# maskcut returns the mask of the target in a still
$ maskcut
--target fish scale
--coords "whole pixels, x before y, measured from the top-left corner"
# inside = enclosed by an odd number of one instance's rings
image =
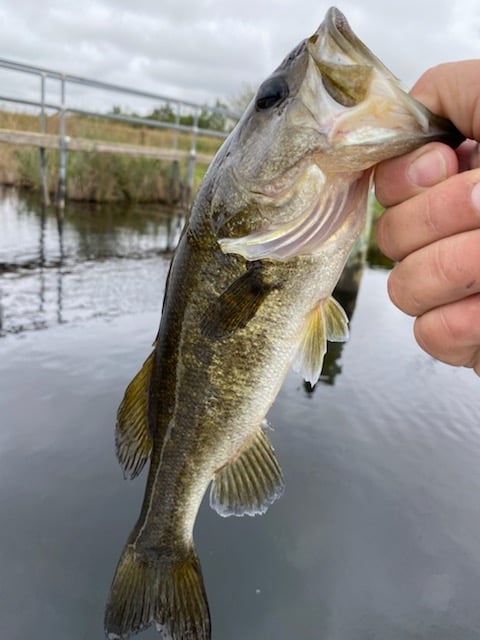
[[[364,227],[372,169],[377,162],[412,150],[434,139],[456,146],[464,139],[451,123],[435,115],[405,93],[396,79],[353,33],[343,15],[332,7],[315,33],[296,47],[262,85],[242,118],[214,159],[199,191],[170,267],[160,325],[153,351],[127,389],[118,412],[116,434],[117,456],[126,476],[135,477],[149,461],[149,469],[142,511],[121,555],[111,587],[105,615],[105,632],[109,638],[124,638],[154,624],[167,640],[210,640],[211,626],[207,598],[193,539],[193,527],[202,498],[211,483],[210,504],[221,516],[261,514],[281,495],[285,482],[268,435],[265,418],[291,365],[313,385],[320,374],[327,340],[345,340],[348,335],[347,316],[331,296],[354,242]]]

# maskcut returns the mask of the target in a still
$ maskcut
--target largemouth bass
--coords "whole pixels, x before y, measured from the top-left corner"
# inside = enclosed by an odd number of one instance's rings
[[[149,459],[150,465],[142,510],[119,561],[106,608],[105,629],[109,638],[124,638],[154,623],[168,640],[209,640],[210,632],[209,610],[192,534],[197,511],[210,483],[210,505],[222,516],[262,514],[282,493],[284,480],[265,428],[265,416],[292,364],[313,385],[320,374],[327,340],[344,340],[348,333],[346,315],[331,295],[354,242],[364,226],[372,169],[377,162],[412,150],[429,141],[438,139],[455,146],[464,139],[451,123],[432,114],[403,91],[396,79],[353,33],[343,15],[332,7],[316,32],[293,50],[260,88],[242,118],[213,161],[199,192],[170,267],[159,330],[153,351],[127,389],[119,409],[116,434],[117,455],[126,475],[134,477]]]

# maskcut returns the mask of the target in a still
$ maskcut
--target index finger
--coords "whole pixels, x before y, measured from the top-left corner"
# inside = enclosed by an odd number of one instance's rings
[[[480,59],[451,63],[446,63],[433,68],[424,73],[412,89],[411,94],[435,113],[451,120],[466,137],[480,141]],[[460,146],[456,154],[445,146],[438,143],[433,143],[402,157],[381,163],[376,169],[376,187],[377,197],[384,206],[394,205],[419,193],[426,188],[434,185],[461,169],[478,166],[478,162],[466,161],[471,151],[468,143]],[[435,150],[437,153],[426,153]],[[414,159],[419,161],[413,165]]]
[[[455,151],[449,147],[438,142],[432,142],[408,154],[382,162],[375,168],[375,190],[378,201],[385,207],[395,205],[420,193],[427,188],[435,185],[458,172],[458,161]]]

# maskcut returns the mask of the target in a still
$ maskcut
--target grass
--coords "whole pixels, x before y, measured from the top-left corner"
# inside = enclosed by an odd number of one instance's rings
[[[146,158],[108,154],[69,152],[67,166],[67,198],[71,200],[98,202],[123,202],[138,203],[155,202],[172,203],[179,197],[178,190],[172,195],[171,182],[172,166],[169,162]],[[67,136],[78,137],[170,148],[174,146],[174,136],[178,134],[177,143],[179,149],[190,150],[191,136],[162,129],[155,129],[97,118],[73,116],[67,119]],[[11,184],[40,191],[39,160],[39,149],[0,144],[0,184]],[[0,111],[0,128],[39,132],[39,118],[29,114]],[[48,185],[51,195],[56,193],[58,176],[58,151],[47,150]],[[373,223],[369,245],[369,262],[374,265],[389,268],[393,263],[383,256],[378,249],[375,236],[375,225]],[[201,137],[197,141],[197,151],[214,155],[222,143],[222,139]],[[59,119],[57,115],[47,118],[46,127],[47,133],[57,134],[59,130]],[[198,187],[206,171],[206,165],[197,163],[195,167],[194,190]],[[374,223],[382,213],[382,207],[375,201],[373,216]],[[180,164],[180,175],[185,176],[187,166],[185,162]]]
[[[170,162],[142,157],[135,157],[116,154],[69,152],[67,158],[67,198],[73,200],[84,200],[98,202],[124,201],[129,202],[168,202],[169,198],[172,167]],[[67,136],[173,149],[175,135],[177,147],[182,150],[190,150],[191,135],[172,131],[82,116],[69,116],[66,121],[66,132]],[[32,190],[40,190],[39,151],[34,148],[0,144],[0,183],[25,187]],[[0,128],[22,131],[39,132],[39,121],[36,115],[0,111]],[[54,194],[57,190],[59,154],[56,150],[46,150],[46,159],[49,193]],[[199,136],[196,149],[200,153],[215,154],[223,140]],[[46,133],[59,134],[59,116],[55,115],[47,118]],[[197,162],[195,170],[195,190],[202,179],[207,167]],[[180,164],[180,176],[186,176],[186,161]]]

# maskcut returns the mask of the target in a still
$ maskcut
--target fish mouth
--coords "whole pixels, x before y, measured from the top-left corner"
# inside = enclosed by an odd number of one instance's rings
[[[291,135],[288,143],[294,146],[294,135],[299,132],[299,148],[304,154],[295,154],[292,160],[281,165],[276,175],[255,176],[247,189],[256,206],[255,228],[244,236],[225,234],[217,239],[223,252],[240,255],[250,261],[266,259],[285,260],[320,252],[326,242],[336,238],[341,229],[354,235],[358,232],[367,201],[371,169],[378,162],[411,151],[432,140],[439,140],[455,147],[464,139],[451,122],[435,115],[404,91],[397,79],[354,34],[343,14],[337,8],[331,8],[317,31],[288,56],[280,67],[281,73],[288,74],[288,64],[302,55],[305,63],[301,83],[296,73],[297,90],[290,103],[283,102],[278,114],[286,113],[286,129]],[[226,220],[220,217],[215,229],[216,233],[223,229]],[[301,146],[306,136],[310,142]]]
[[[321,132],[327,136],[331,145],[337,147],[362,147],[362,153],[371,165],[389,157],[407,152],[429,141],[439,140],[455,148],[465,139],[451,122],[433,113],[422,104],[410,96],[402,86],[400,82],[354,33],[342,12],[332,6],[328,11],[323,22],[307,42],[307,48],[321,76],[324,93],[329,95],[328,117],[321,124]]]
[[[328,11],[323,22],[314,36],[324,30],[328,35],[334,45],[337,55],[340,50],[347,56],[349,63],[353,60],[360,64],[368,64],[380,70],[394,82],[398,84],[398,80],[389,70],[356,35],[350,26],[344,14],[335,7],[331,7]]]
[[[331,7],[327,12],[323,21],[315,32],[307,41],[307,46],[311,55],[318,61],[327,59],[340,64],[352,64],[367,65],[378,69],[394,82],[398,83],[398,80],[389,70],[356,35],[350,26],[344,14],[335,7]]]

